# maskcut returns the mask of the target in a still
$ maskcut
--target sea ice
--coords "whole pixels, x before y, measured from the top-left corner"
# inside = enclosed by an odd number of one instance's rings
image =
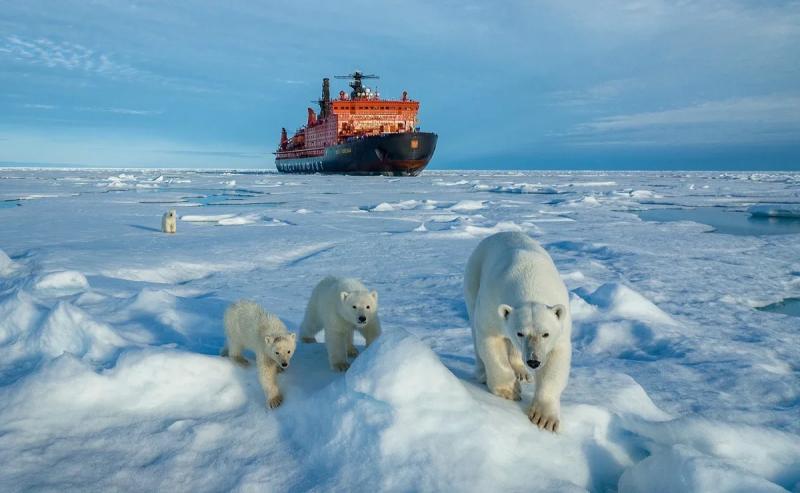
[[[459,490],[468,491],[797,491],[800,484],[800,379],[796,378],[800,347],[796,317],[755,309],[778,300],[798,298],[800,245],[796,234],[731,237],[692,222],[642,222],[635,213],[643,204],[742,211],[756,203],[753,213],[793,207],[800,176],[796,173],[431,172],[413,178],[317,176],[205,171],[8,169],[0,177],[0,197],[38,197],[22,207],[0,208],[0,485],[0,490],[383,491]],[[574,323],[573,368],[563,400],[561,433],[551,434],[532,426],[524,413],[535,389],[523,383],[521,403],[499,399],[473,378],[474,352],[463,297],[463,272],[467,257],[481,238],[498,231],[525,231],[547,247],[567,284]],[[257,301],[296,331],[313,285],[328,274],[358,277],[380,293],[383,336],[359,355],[345,375],[329,371],[323,344],[300,344],[290,368],[279,376],[286,400],[278,410],[267,411],[255,370],[239,368],[217,355],[224,342],[221,319],[228,304],[243,297]],[[203,201],[181,220],[177,235],[163,235],[156,228],[168,202],[196,196],[249,197],[259,189],[271,202]]]

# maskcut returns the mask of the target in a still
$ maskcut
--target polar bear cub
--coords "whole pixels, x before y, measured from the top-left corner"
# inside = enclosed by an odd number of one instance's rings
[[[567,383],[571,362],[571,321],[568,292],[550,256],[536,241],[521,233],[503,231],[481,241],[468,260],[464,282],[465,299],[471,324],[476,356],[476,378],[485,382],[492,393],[505,398],[515,400],[520,400],[520,382],[530,380],[526,366],[535,371],[535,395],[528,411],[529,419],[541,428],[556,432],[559,426],[560,397]]]
[[[162,219],[161,228],[163,233],[176,233],[176,227],[177,219],[176,210],[173,209],[163,214]]]
[[[331,368],[336,371],[346,371],[349,367],[347,356],[355,357],[358,353],[353,344],[354,330],[358,331],[365,337],[367,347],[381,334],[381,327],[377,312],[378,308],[378,295],[376,291],[369,291],[359,280],[329,276],[318,283],[311,295],[300,330],[301,339],[305,342],[315,342],[315,335],[321,330],[325,330],[325,342]]]
[[[289,332],[283,323],[277,316],[266,312],[257,304],[251,301],[241,300],[228,307],[224,316],[224,324],[226,336],[226,344],[221,353],[224,356],[229,356],[233,361],[242,366],[249,366],[249,361],[241,354],[245,348],[255,351],[260,382],[270,408],[275,408],[281,405],[283,398],[277,383],[277,373],[288,367],[296,346],[296,335]]]

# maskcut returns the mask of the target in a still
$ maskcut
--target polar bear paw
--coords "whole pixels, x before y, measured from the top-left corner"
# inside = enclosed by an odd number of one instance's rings
[[[557,432],[560,424],[559,415],[559,406],[555,403],[547,401],[534,400],[528,411],[528,416],[531,422],[541,428],[553,432]]]
[[[270,409],[274,409],[278,407],[282,404],[283,400],[283,398],[282,394],[277,394],[276,396],[272,397],[268,400],[268,406]]]
[[[359,351],[354,347],[352,346],[348,348],[347,352],[347,356],[352,358],[356,357],[359,353]]]
[[[516,401],[521,400],[521,391],[519,383],[515,381],[513,386],[509,387],[505,386],[499,387],[492,389],[492,393],[496,395],[505,399]]]
[[[515,369],[514,371],[517,381],[523,383],[529,383],[533,381],[533,378],[526,370],[518,371]]]
[[[348,370],[350,366],[350,364],[346,362],[340,362],[338,363],[334,363],[331,365],[333,370],[336,371],[340,372],[344,372]]]

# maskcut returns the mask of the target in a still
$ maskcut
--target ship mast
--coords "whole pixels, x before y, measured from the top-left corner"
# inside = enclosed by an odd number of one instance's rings
[[[320,120],[326,118],[330,115],[331,111],[331,104],[329,84],[329,78],[323,78],[322,93],[321,99],[317,101],[320,106],[320,115],[319,113]]]
[[[351,99],[357,99],[366,98],[368,94],[362,84],[362,79],[379,79],[379,76],[372,74],[364,74],[359,71],[354,71],[354,73],[346,75],[336,76],[334,77],[338,79],[352,79],[349,85],[353,90],[351,93]]]

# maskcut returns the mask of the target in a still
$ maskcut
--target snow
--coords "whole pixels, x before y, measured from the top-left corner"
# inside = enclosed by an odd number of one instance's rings
[[[800,491],[800,381],[797,377],[800,342],[796,318],[754,308],[797,296],[800,289],[800,244],[796,235],[735,236],[718,234],[695,222],[642,222],[635,212],[658,207],[787,208],[800,200],[800,174],[701,173],[427,172],[416,178],[308,176],[163,170],[7,170],[0,180],[0,197],[37,197],[0,210],[0,458],[0,490],[383,491]],[[572,374],[562,402],[562,430],[556,435],[537,430],[524,415],[534,389],[525,383],[522,403],[498,399],[472,378],[474,355],[461,286],[465,261],[481,237],[507,230],[529,233],[550,251],[568,287],[574,324]],[[379,291],[384,335],[360,354],[346,374],[329,371],[323,344],[300,344],[290,368],[278,377],[286,399],[278,410],[267,411],[255,369],[240,369],[217,355],[223,343],[222,316],[227,305],[241,298],[255,299],[296,331],[313,284],[327,274],[355,276]],[[236,199],[198,205],[172,236],[160,233],[160,216],[180,199],[229,193]]]

